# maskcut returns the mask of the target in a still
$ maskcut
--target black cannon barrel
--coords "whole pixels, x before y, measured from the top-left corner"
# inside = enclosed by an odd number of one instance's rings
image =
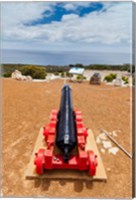
[[[75,119],[75,115],[72,104],[72,94],[71,89],[68,85],[64,85],[64,86],[62,89],[62,93],[61,100],[60,109],[58,113],[57,131],[56,142],[57,147],[63,152],[63,154],[64,162],[68,162],[70,154],[70,153],[76,145],[77,144],[76,127]]]

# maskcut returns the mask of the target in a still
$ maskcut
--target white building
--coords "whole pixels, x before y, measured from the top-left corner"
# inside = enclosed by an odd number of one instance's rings
[[[82,75],[81,76],[80,82],[81,80],[82,82],[84,75],[83,77],[84,73],[84,70],[85,72],[84,68],[73,67],[69,70],[69,74],[73,75],[72,79],[70,76],[70,80],[78,80],[77,77],[78,76]]]

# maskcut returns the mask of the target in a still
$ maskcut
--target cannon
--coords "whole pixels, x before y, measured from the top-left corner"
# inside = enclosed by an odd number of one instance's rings
[[[43,127],[43,133],[45,140],[46,148],[42,148],[37,152],[35,154],[35,158],[34,163],[36,167],[36,173],[40,175],[47,172],[48,170],[55,169],[70,169],[84,171],[89,171],[89,175],[93,177],[96,173],[97,163],[97,155],[94,154],[93,150],[86,151],[85,147],[87,140],[88,133],[86,128],[83,124],[82,119],[82,115],[81,111],[74,111],[72,101],[72,90],[68,85],[64,85],[62,89],[61,101],[59,110],[52,110],[50,118],[50,123]]]
[[[60,109],[58,113],[58,118],[56,132],[56,144],[59,149],[63,152],[64,162],[68,162],[70,153],[77,143],[76,131],[75,114],[73,110],[71,92],[71,88],[67,85],[65,85],[62,90],[62,96],[61,100]]]

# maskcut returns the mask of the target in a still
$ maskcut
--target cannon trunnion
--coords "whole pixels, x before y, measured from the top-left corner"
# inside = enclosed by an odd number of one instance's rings
[[[46,171],[53,169],[73,169],[83,171],[89,171],[89,175],[92,176],[96,175],[97,161],[96,156],[92,150],[86,151],[85,148],[86,143],[88,134],[87,129],[83,124],[81,111],[74,111],[72,103],[72,90],[68,85],[64,85],[62,89],[61,101],[59,111],[55,110],[52,110],[50,118],[50,123],[43,128],[43,133],[45,140],[46,145],[46,149],[42,148],[35,154],[35,158],[34,163],[36,167],[36,173],[38,174],[49,173]],[[75,155],[74,149],[76,149],[76,153]]]

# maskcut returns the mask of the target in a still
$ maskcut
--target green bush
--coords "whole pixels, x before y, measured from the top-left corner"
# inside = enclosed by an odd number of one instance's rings
[[[2,75],[5,77],[11,77],[11,72],[6,72]]]
[[[86,77],[82,75],[78,75],[77,78],[77,80],[81,80],[86,79]]]
[[[61,72],[61,77],[64,77],[65,76],[64,72]]]
[[[122,76],[122,79],[126,85],[127,84],[129,83],[128,77]]]
[[[104,77],[104,80],[108,82],[112,82],[115,78],[116,80],[117,74],[112,74],[112,73]]]
[[[116,79],[117,75],[118,74],[111,74],[112,78],[115,79]]]
[[[73,77],[73,74],[70,74],[67,70],[66,75],[66,77]]]
[[[59,72],[55,71],[57,72],[54,72],[55,77],[56,76],[59,76]]]
[[[81,80],[81,76],[79,74],[76,78],[77,80]]]
[[[28,75],[35,79],[45,79],[46,77],[46,72],[44,67],[30,66],[25,66],[21,68],[20,71],[21,71],[23,75]]]

